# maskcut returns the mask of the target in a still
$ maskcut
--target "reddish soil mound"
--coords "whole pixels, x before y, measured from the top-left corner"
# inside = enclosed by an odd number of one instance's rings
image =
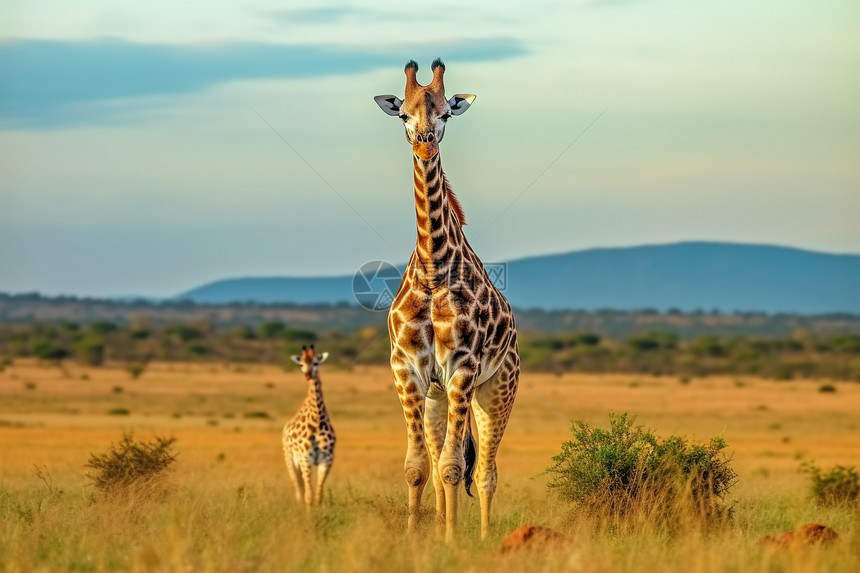
[[[805,547],[818,544],[829,544],[837,540],[839,536],[837,532],[831,528],[821,524],[815,523],[811,523],[800,526],[794,531],[784,533],[777,536],[766,536],[759,540],[760,544],[774,547],[789,548]]]
[[[504,540],[501,547],[501,554],[527,549],[544,548],[548,546],[559,546],[563,544],[567,541],[567,537],[560,533],[545,527],[534,525],[524,525],[511,532]]]

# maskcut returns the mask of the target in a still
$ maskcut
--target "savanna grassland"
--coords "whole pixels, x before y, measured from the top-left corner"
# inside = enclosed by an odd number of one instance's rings
[[[21,357],[0,372],[0,566],[9,571],[210,571],[685,571],[860,571],[860,526],[856,507],[820,507],[808,497],[809,477],[797,470],[803,461],[814,460],[819,466],[860,465],[860,383],[830,381],[831,391],[820,392],[823,381],[798,380],[778,381],[736,376],[688,377],[637,375],[524,373],[518,398],[498,460],[500,475],[490,540],[478,542],[478,500],[466,500],[462,512],[462,543],[448,549],[435,538],[432,522],[432,485],[425,491],[426,529],[412,539],[406,535],[406,489],[402,473],[405,433],[401,410],[385,366],[359,366],[347,371],[330,364],[321,369],[325,396],[340,441],[323,506],[311,517],[296,503],[283,466],[279,431],[304,397],[305,384],[299,372],[268,365],[151,362],[138,379],[117,362],[91,368],[66,359],[59,366]],[[680,434],[699,442],[721,433],[727,441],[739,479],[731,494],[732,518],[716,527],[668,531],[645,526],[625,533],[595,526],[593,519],[577,515],[547,492],[546,477],[540,475],[570,436],[565,419],[605,426],[609,412],[629,412],[659,435]],[[103,452],[126,431],[144,439],[159,435],[176,437],[177,462],[161,487],[104,497],[88,482],[84,467],[91,453]],[[546,525],[571,536],[569,548],[528,554],[498,555],[501,538],[520,524]],[[758,538],[814,521],[832,526],[842,537],[834,546],[788,551],[760,547]]]

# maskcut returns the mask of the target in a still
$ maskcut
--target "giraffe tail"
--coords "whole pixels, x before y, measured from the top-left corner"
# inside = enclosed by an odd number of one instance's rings
[[[466,493],[470,497],[474,497],[470,490],[473,482],[477,456],[477,450],[471,427],[471,406],[467,412],[466,423],[466,430],[464,438],[464,453],[466,464],[464,479],[464,485]]]

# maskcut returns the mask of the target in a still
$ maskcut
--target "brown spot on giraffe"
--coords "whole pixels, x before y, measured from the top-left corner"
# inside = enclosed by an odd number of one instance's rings
[[[457,521],[457,499],[460,482],[465,483],[467,492],[472,475],[466,459],[471,441],[470,410],[479,435],[475,479],[481,504],[481,537],[487,536],[491,502],[498,482],[495,458],[516,394],[519,375],[518,349],[514,317],[506,299],[492,283],[482,263],[469,244],[463,232],[465,215],[442,168],[438,150],[449,118],[462,114],[476,98],[470,94],[457,94],[447,99],[444,88],[444,65],[438,59],[432,64],[433,80],[429,85],[418,84],[416,62],[407,63],[405,96],[384,95],[374,98],[385,113],[401,118],[412,153],[417,242],[389,312],[392,370],[407,424],[407,452],[404,466],[409,490],[409,530],[414,530],[419,514],[421,495],[433,469],[437,518],[444,521],[447,541],[452,541]],[[424,419],[423,427],[415,422]]]
[[[294,485],[297,500],[305,503],[308,508],[321,502],[323,487],[333,462],[336,436],[324,402],[319,375],[319,365],[327,359],[328,353],[317,355],[313,346],[309,348],[303,347],[301,356],[291,356],[293,361],[300,365],[308,386],[308,392],[297,413],[285,426],[282,433],[282,441],[288,473]],[[312,488],[312,475],[316,472],[316,487]]]

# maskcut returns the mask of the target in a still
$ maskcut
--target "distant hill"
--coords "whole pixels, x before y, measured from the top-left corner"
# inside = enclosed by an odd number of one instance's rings
[[[860,313],[860,255],[836,255],[782,247],[724,243],[687,242],[676,244],[619,248],[603,248],[514,260],[508,263],[504,292],[513,305],[520,308],[593,310],[604,308],[618,309],[697,310],[784,312],[809,314],[843,312]],[[237,302],[316,304],[356,303],[352,293],[353,276],[321,278],[301,278],[281,277],[228,279],[208,284],[181,294],[175,298],[210,304]]]

